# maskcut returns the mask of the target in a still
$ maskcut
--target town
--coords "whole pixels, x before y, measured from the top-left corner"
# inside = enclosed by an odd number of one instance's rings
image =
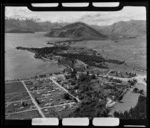
[[[36,48],[28,48],[18,47],[15,49],[22,50],[26,50],[35,53],[34,57],[48,62],[50,61],[54,61],[57,63],[66,67],[63,71],[56,73],[47,74],[43,74],[30,78],[23,79],[14,81],[6,81],[6,92],[5,96],[6,102],[6,119],[31,119],[37,117],[57,117],[61,119],[65,117],[102,117],[115,116],[109,113],[116,103],[121,103],[124,96],[127,92],[131,92],[140,94],[142,96],[146,96],[146,91],[142,89],[139,89],[136,87],[138,83],[146,84],[146,76],[141,76],[135,72],[123,71],[116,70],[109,68],[109,64],[122,65],[127,64],[123,61],[106,58],[105,59],[102,55],[91,49],[83,48],[78,48],[69,46],[65,46],[61,44],[52,47]]]
[[[76,71],[73,67],[73,71],[69,70],[69,69],[59,73],[54,74],[40,75],[28,80],[12,81],[6,81],[6,92],[5,97],[6,101],[5,106],[6,104],[6,119],[31,119],[37,117],[57,117],[60,119],[67,117],[86,116],[81,114],[80,109],[84,106],[90,104],[90,102],[96,101],[102,109],[99,115],[93,115],[96,116],[104,116],[108,115],[107,111],[115,104],[120,101],[128,90],[131,90],[136,93],[138,92],[143,95],[146,93],[142,90],[138,91],[135,87],[136,82],[137,84],[136,73],[119,72],[107,69],[103,69],[92,67],[88,67],[83,70]],[[91,115],[86,115],[89,116]]]

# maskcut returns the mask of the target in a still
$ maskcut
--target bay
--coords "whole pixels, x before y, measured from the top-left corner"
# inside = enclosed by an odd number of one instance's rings
[[[53,73],[57,72],[62,71],[65,67],[61,65],[61,66],[57,64],[52,62],[53,63],[44,62],[43,60],[37,59],[34,58],[34,53],[31,53],[27,51],[22,50],[18,50],[15,48],[19,46],[24,47],[32,47],[37,48],[44,47],[48,47],[51,45],[45,44],[49,41],[50,42],[61,40],[60,38],[53,38],[45,37],[43,32],[39,32],[37,33],[6,33],[5,36],[5,80],[19,79],[24,78],[28,78],[37,75],[48,73]]]

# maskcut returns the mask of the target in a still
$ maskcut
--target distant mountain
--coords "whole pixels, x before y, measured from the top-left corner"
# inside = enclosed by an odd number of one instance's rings
[[[93,25],[92,27],[98,31],[106,35],[113,37],[135,37],[143,35],[147,34],[146,33],[146,21],[142,20],[131,20],[129,21],[120,21],[108,26],[97,26]]]
[[[9,33],[33,33],[35,32],[27,30],[17,29],[11,29],[4,32]]]
[[[76,22],[76,23],[69,24],[63,27],[59,28],[53,29],[48,33],[47,32],[46,36],[53,37],[69,38],[82,39],[105,39],[108,37],[106,36],[103,34],[102,34],[94,29],[88,25],[84,23],[80,22]]]
[[[33,19],[21,18],[23,19],[10,18],[6,18],[5,21],[5,32],[12,33],[32,33],[40,31],[45,31],[49,32],[45,35],[51,37],[60,37],[86,39],[104,39],[108,37],[113,38],[135,37],[143,35],[146,35],[146,21],[142,20],[138,20],[122,21],[117,22],[111,25],[105,26],[92,25],[88,25],[84,23],[80,22],[72,23],[73,24],[65,23],[56,23],[58,22],[52,23],[47,21],[43,22],[39,22]]]
[[[8,18],[10,19],[5,19],[5,32],[13,32],[11,33],[16,32],[14,33],[19,32],[19,33],[22,32],[31,32],[46,31],[50,31],[50,29],[61,27],[64,25],[62,24],[57,23],[45,22],[37,22],[31,19],[26,19],[20,20],[22,19]]]

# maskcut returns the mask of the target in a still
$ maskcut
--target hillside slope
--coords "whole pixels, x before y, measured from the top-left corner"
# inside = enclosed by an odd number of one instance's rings
[[[102,33],[109,36],[122,37],[134,37],[144,35],[146,34],[146,21],[142,20],[131,20],[129,21],[120,21],[108,26],[93,26],[93,28]]]
[[[51,30],[50,32],[46,34],[46,36],[53,37],[69,38],[82,39],[104,39],[108,37],[106,36],[103,34],[102,34],[89,26],[86,24],[81,22],[77,22],[75,23],[66,25],[66,26],[59,28]]]
[[[24,32],[33,32],[44,31],[48,31],[53,28],[62,27],[62,25],[58,23],[44,22],[37,22],[31,19],[22,20],[11,18],[10,19],[6,19],[5,22],[5,32],[13,32],[11,33],[15,32],[19,32],[17,33]]]

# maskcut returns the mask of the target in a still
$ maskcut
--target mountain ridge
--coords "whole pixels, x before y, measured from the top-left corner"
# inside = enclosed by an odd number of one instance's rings
[[[146,21],[144,20],[131,20],[129,21],[123,21],[115,22],[114,24],[106,26],[101,26],[93,25],[92,27],[98,31],[100,31],[102,33],[107,35],[107,36],[128,37],[134,37],[144,35],[146,35]]]
[[[70,38],[85,39],[104,39],[108,37],[106,36],[103,34],[102,34],[94,29],[90,26],[84,23],[80,22],[74,22],[76,23],[69,24],[62,27],[61,28],[53,29],[48,33],[47,32],[46,36],[53,37],[65,37]]]
[[[43,22],[37,22],[31,19],[22,20],[10,18],[9,19],[5,19],[5,32],[10,33],[32,33],[40,31],[44,31],[49,33],[49,36],[48,34],[45,36],[58,37],[64,37],[79,38],[77,37],[83,35],[84,38],[89,39],[86,37],[92,38],[90,39],[95,39],[110,38],[108,37],[112,38],[117,37],[115,38],[131,37],[135,37],[143,35],[146,35],[146,21],[144,20],[137,20],[123,21],[115,22],[114,24],[105,26],[93,25],[89,25],[85,23],[81,22],[69,23],[58,23],[56,22],[52,23],[47,21]],[[55,31],[62,31],[60,35]],[[65,31],[70,31],[66,33],[66,37],[65,35]],[[52,32],[53,33],[57,34],[53,36]],[[72,36],[71,34],[72,32]],[[86,34],[87,32],[87,36]]]

